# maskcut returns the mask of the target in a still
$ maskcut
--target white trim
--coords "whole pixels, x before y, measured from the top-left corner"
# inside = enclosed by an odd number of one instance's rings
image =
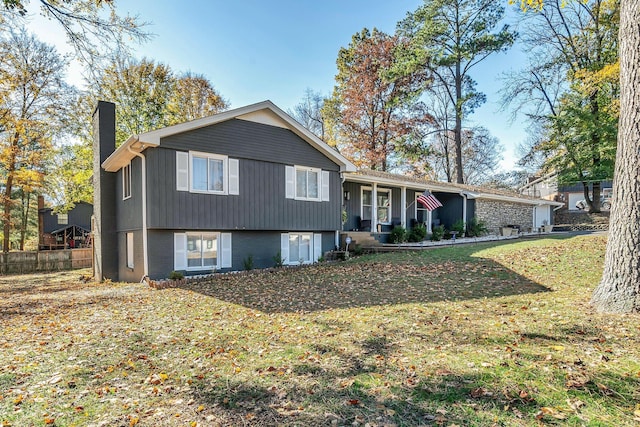
[[[301,201],[311,201],[318,202],[322,201],[322,170],[318,168],[308,167],[296,165],[294,167],[295,171],[294,176],[294,191],[295,195],[293,199]],[[306,188],[307,196],[298,196],[297,191],[297,177],[299,171],[306,172]],[[308,197],[309,183],[309,172],[315,172],[317,177],[317,197]]]
[[[375,224],[389,225],[392,224],[393,219],[392,200],[392,188],[383,188],[377,187],[374,183],[374,187],[369,187],[361,186],[360,203],[360,215],[361,219],[364,219],[363,208],[363,194],[365,190],[371,191],[372,195],[372,204],[371,206],[372,210],[371,219],[372,223],[372,227],[371,231],[375,233],[374,217],[375,219]],[[388,193],[388,197],[389,203],[388,209],[389,215],[388,222],[379,222],[377,212],[378,208],[377,203],[377,193],[382,192]]]
[[[218,245],[220,249],[217,264],[220,265],[220,268],[232,268],[232,233],[220,233],[220,241]]]
[[[415,191],[414,194],[414,217],[417,223],[418,215],[418,210],[424,211],[427,212],[427,216],[426,221],[427,231],[429,231],[431,227],[430,223],[431,221],[430,215],[428,214],[432,213],[422,205],[417,202],[417,198],[422,194],[423,194],[423,191]]]
[[[295,166],[285,166],[285,197],[288,199],[295,199]]]
[[[239,195],[239,159],[228,158],[228,195]]]
[[[176,191],[189,191],[189,152],[176,151]]]
[[[406,229],[408,228],[406,218],[406,213],[407,209],[406,202],[406,194],[407,190],[406,186],[402,186],[401,189],[401,219],[400,217],[401,222],[401,226],[405,228]]]
[[[128,164],[122,167],[122,200],[129,200],[132,196],[132,178],[131,161]],[[128,172],[125,177],[125,170],[128,170]],[[128,186],[128,195],[125,193]]]
[[[126,264],[127,268],[134,269],[134,232],[125,232],[126,246]]]
[[[322,255],[322,234],[318,233],[314,233],[312,237],[312,243],[311,241],[313,253],[312,256],[313,262],[318,262],[318,260]]]
[[[228,195],[228,156],[194,151],[189,151],[189,189],[190,193]],[[223,190],[206,190],[194,189],[193,185],[195,180],[193,176],[194,170],[193,164],[194,158],[205,158],[207,161],[207,167],[206,171],[207,175],[207,184],[208,182],[209,164],[209,160],[221,160],[223,165]]]
[[[190,231],[185,233],[185,266],[184,270],[189,271],[209,271],[215,269],[219,269],[221,264],[221,233],[212,231]],[[199,236],[201,241],[208,237],[215,236],[216,242],[216,264],[212,266],[196,266],[188,267],[188,236]],[[201,261],[202,259],[202,248],[201,250]]]
[[[186,270],[187,266],[187,253],[186,255],[187,247],[187,238],[186,233],[174,233],[174,270]]]
[[[303,264],[310,264],[314,262],[314,252],[315,246],[314,239],[315,235],[311,232],[289,232],[287,233],[282,233],[281,238],[281,256],[284,260],[284,265],[300,265],[299,259],[295,260],[287,259],[292,257],[291,256],[289,244],[291,236],[298,236],[298,246],[300,242],[300,237],[304,236],[309,237],[309,260],[302,263]],[[285,252],[286,252],[287,257],[284,256]],[[285,242],[285,236],[286,238],[286,245]]]
[[[289,265],[289,233],[282,233],[281,236],[281,244],[280,255],[281,259],[285,265]]]
[[[326,171],[322,170],[321,173],[321,200],[324,201],[330,201],[330,175],[329,171]]]

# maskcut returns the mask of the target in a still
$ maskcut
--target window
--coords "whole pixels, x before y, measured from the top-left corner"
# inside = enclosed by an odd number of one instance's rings
[[[174,270],[180,270],[191,271],[206,270],[210,271],[216,268],[232,268],[232,233],[206,232],[190,232],[188,233],[174,233]]]
[[[129,199],[131,196],[131,163],[130,163],[122,168],[122,182],[123,200]]]
[[[285,197],[291,199],[320,202],[330,200],[330,180],[330,172],[315,168],[296,166],[285,166]]]
[[[59,225],[67,225],[68,223],[68,213],[60,213],[58,214],[57,215],[57,221]]]
[[[390,224],[391,222],[391,189],[382,189],[378,188],[376,201],[377,203],[377,223]],[[373,198],[373,193],[371,188],[362,188],[361,207],[361,216],[363,220],[372,220]]]
[[[198,192],[224,194],[226,193],[226,170],[227,160],[226,156],[220,156],[211,154],[191,153],[191,191]]]
[[[188,270],[206,269],[210,269],[217,267],[218,251],[218,233],[187,233],[187,264],[186,266]]]
[[[423,193],[417,192],[415,193],[416,221],[421,224],[427,224],[429,220],[428,218],[429,212],[422,204],[417,202],[417,198]]]
[[[289,234],[289,253],[290,259],[292,263],[307,263],[311,262],[311,248],[312,234]]]
[[[309,168],[300,168],[296,167],[295,173],[296,177],[295,199],[318,200],[320,199],[319,189],[320,187],[320,170]]]
[[[134,267],[134,241],[133,236],[135,235],[131,232],[127,232],[126,235],[126,251],[127,267],[131,269],[135,268]]]
[[[184,152],[176,151],[176,190],[198,193],[202,193],[232,195],[239,195],[239,160],[230,158],[226,156],[213,154],[192,152]]]
[[[285,264],[294,265],[316,262],[322,254],[322,235],[318,233],[315,234],[306,232],[292,232],[281,234],[281,256]]]

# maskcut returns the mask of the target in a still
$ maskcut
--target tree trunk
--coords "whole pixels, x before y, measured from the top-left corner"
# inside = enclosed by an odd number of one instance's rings
[[[16,163],[17,149],[20,135],[16,132],[15,132],[12,140],[9,158],[6,164],[7,166],[7,179],[5,185],[5,190],[3,200],[4,207],[2,221],[3,219],[3,252],[9,252],[9,248],[11,227],[11,214],[12,200],[11,196],[15,171]]]
[[[640,312],[640,3],[636,0],[621,0],[620,12],[619,48],[620,52],[620,79],[621,87],[619,128],[609,232],[602,280],[593,293],[591,302],[599,312]]]
[[[22,191],[22,213],[20,235],[20,250],[24,252],[24,247],[28,225],[30,209],[30,205],[31,199],[30,200],[31,193]]]
[[[462,82],[462,78],[460,68],[460,59],[456,65],[456,102],[455,109],[456,113],[455,122],[455,129],[454,134],[455,138],[456,172],[456,183],[460,184],[464,184],[462,153]]]
[[[601,195],[601,183],[602,182],[598,181],[592,183],[592,201],[591,208],[589,212],[592,213],[600,213],[601,211],[601,205],[600,201]]]

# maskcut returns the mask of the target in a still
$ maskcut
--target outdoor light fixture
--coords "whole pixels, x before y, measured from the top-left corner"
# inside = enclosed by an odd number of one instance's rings
[[[344,199],[346,200],[350,200],[350,191],[344,191]]]

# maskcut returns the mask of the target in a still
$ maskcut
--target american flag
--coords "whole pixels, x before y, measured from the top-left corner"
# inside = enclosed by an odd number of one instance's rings
[[[439,207],[443,206],[441,202],[432,194],[426,189],[423,194],[422,194],[417,198],[417,202],[424,206],[428,211],[432,211]]]

